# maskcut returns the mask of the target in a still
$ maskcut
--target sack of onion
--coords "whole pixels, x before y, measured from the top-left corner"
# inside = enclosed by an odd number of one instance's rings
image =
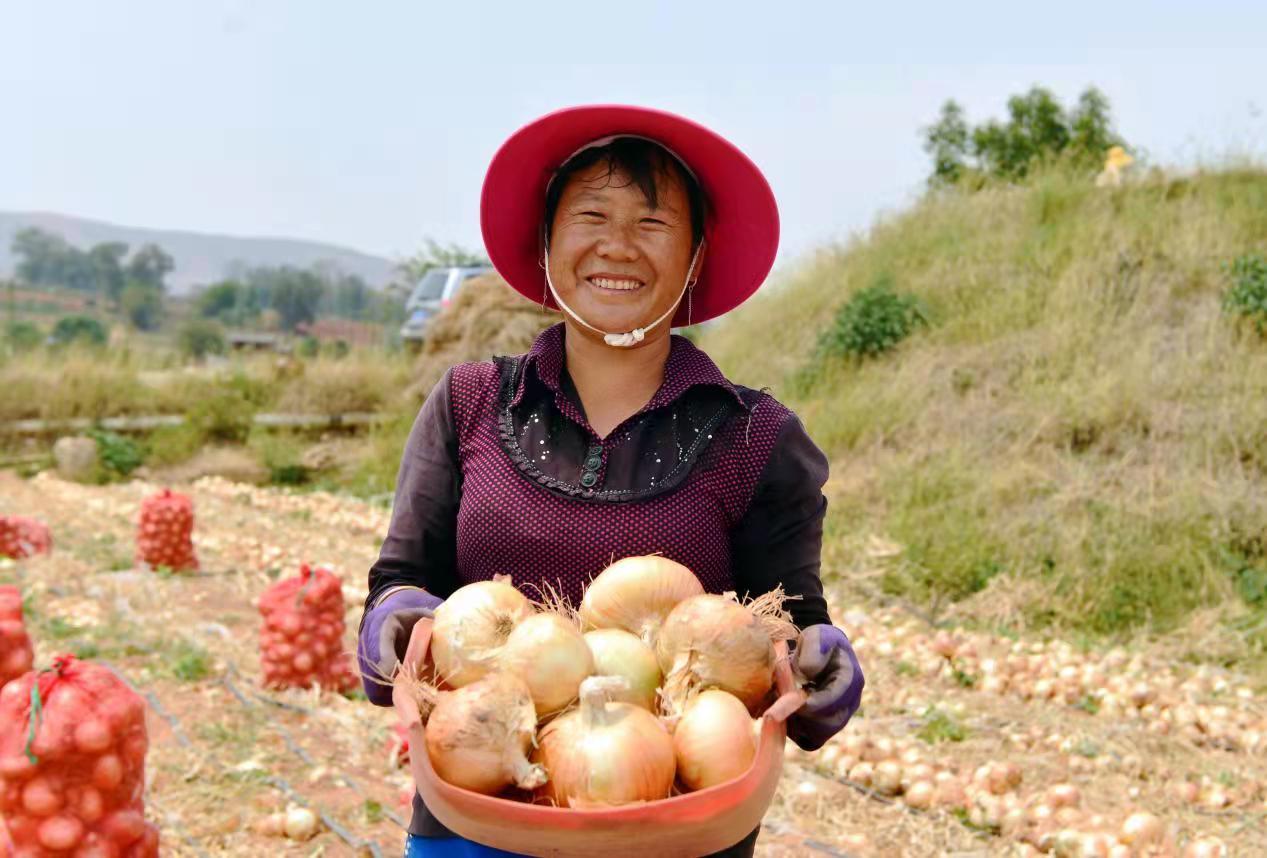
[[[0,556],[16,559],[21,559],[35,555],[50,552],[52,547],[52,541],[49,527],[42,522],[25,516],[0,516]]]
[[[158,855],[158,830],[144,819],[143,791],[145,758],[148,746],[144,701],[106,667],[60,655],[49,669],[24,675],[0,690],[0,816],[11,840],[9,855],[19,856],[68,855],[110,855],[125,858],[151,858]]]
[[[262,594],[258,605],[263,621],[260,637],[260,654],[264,685],[270,688],[309,688],[317,685],[342,692],[358,684],[350,656],[343,648],[344,624],[344,606],[341,583],[331,571],[303,564],[297,576],[277,582]]]
[[[2,586],[0,590],[0,687],[30,670],[33,662],[33,647],[24,625],[20,591],[15,586]]]
[[[196,571],[199,567],[192,541],[194,518],[192,501],[188,496],[165,489],[144,499],[141,505],[138,522],[136,542],[136,558],[139,565],[152,569],[164,567],[173,571]]]
[[[441,822],[462,836],[498,848],[540,855],[633,855],[660,848],[675,854],[704,854],[732,846],[757,826],[776,788],[782,763],[786,716],[803,702],[787,663],[786,641],[796,634],[777,592],[745,605],[733,596],[704,595],[693,572],[662,557],[619,560],[591,582],[578,612],[554,599],[535,606],[505,580],[459,588],[414,635],[434,663],[433,675],[407,657],[417,670],[397,676],[397,685],[416,705],[422,721],[408,726],[413,753],[409,763],[422,799]]]

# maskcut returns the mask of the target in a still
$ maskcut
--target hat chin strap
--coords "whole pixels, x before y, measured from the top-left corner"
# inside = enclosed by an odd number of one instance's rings
[[[632,347],[644,340],[646,333],[674,314],[682,299],[692,284],[692,277],[703,242],[702,240],[694,252],[684,285],[673,305],[657,319],[649,324],[624,333],[612,333],[603,331],[588,323],[565,303],[555,288],[550,276],[549,268],[548,245],[544,252],[545,279],[550,293],[560,308],[570,316],[579,324],[589,330],[602,335],[605,343],[610,346],[620,348]]]

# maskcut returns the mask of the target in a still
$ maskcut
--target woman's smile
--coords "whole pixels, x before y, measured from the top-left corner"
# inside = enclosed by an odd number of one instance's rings
[[[646,286],[645,282],[639,279],[604,273],[591,275],[585,278],[584,282],[602,292],[625,293],[634,292]]]

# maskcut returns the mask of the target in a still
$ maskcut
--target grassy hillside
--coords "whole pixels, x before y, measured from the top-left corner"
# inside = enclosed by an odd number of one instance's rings
[[[1267,341],[1240,333],[1221,309],[1226,262],[1247,252],[1267,250],[1267,172],[1246,168],[1179,178],[1155,177],[1116,189],[1096,189],[1087,181],[1050,173],[1023,187],[938,195],[875,227],[866,239],[824,251],[704,336],[703,344],[733,379],[765,386],[798,411],[832,460],[827,569],[849,583],[899,596],[937,614],[1000,627],[1049,626],[1099,635],[1186,628],[1194,657],[1262,663],[1267,621]],[[883,357],[862,361],[819,357],[815,345],[842,305],[858,290],[883,280],[923,301],[932,322]]]

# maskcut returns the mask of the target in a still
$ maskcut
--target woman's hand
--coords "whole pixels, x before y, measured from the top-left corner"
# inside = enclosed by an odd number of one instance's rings
[[[433,617],[435,608],[442,604],[443,600],[421,589],[409,588],[391,593],[367,614],[361,628],[358,650],[358,657],[364,688],[370,701],[381,706],[391,705],[392,680],[398,665],[404,657],[411,640],[411,634],[419,619]]]
[[[804,706],[788,719],[788,735],[803,749],[809,751],[817,750],[846,725],[858,708],[865,681],[861,668],[849,640],[843,631],[831,625],[820,624],[808,627],[802,631],[792,656],[792,670],[808,695]]]
[[[400,676],[420,676],[428,652],[433,626],[431,618],[424,618],[414,624],[406,651],[400,661],[401,667],[392,686],[392,702],[400,722],[408,729],[422,721],[417,699],[407,685],[399,681]]]

